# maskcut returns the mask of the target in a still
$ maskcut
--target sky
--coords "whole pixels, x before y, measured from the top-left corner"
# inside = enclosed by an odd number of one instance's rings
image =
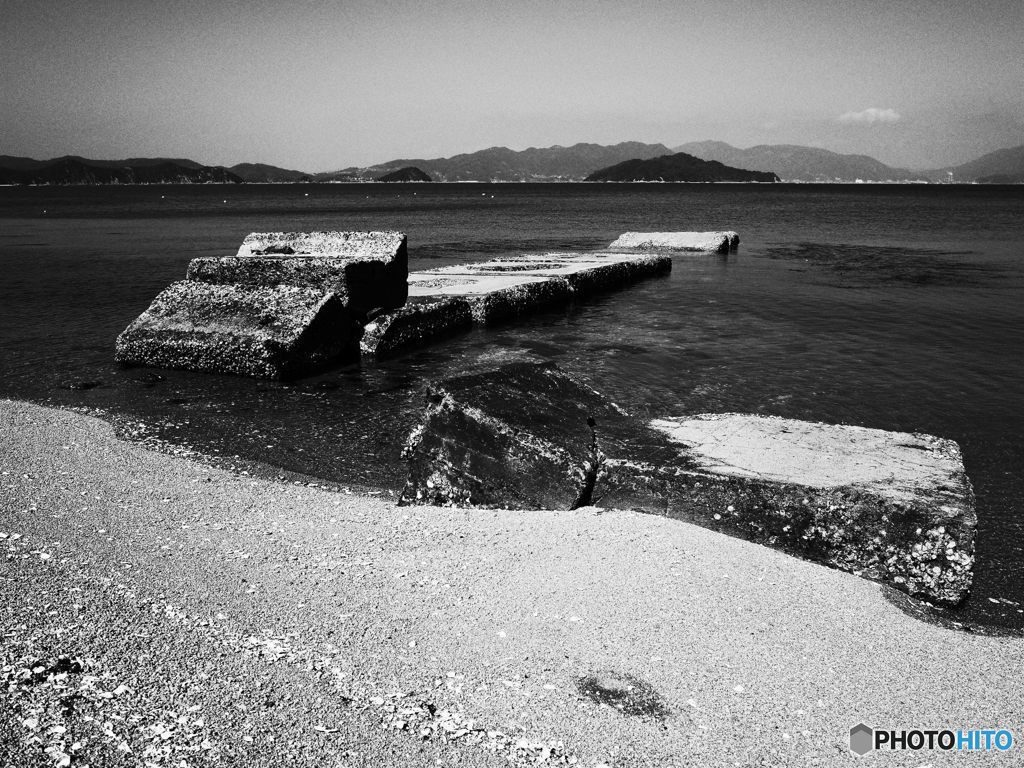
[[[0,0],[0,154],[46,158],[69,154],[101,159],[153,156],[184,157],[208,164],[263,162],[310,172],[403,159],[443,157],[493,146],[524,147],[636,141],[667,144],[713,139],[744,147],[765,143],[810,144],[845,153],[864,153],[896,166],[923,169],[961,163],[996,149],[1024,144],[1024,0],[701,0],[562,2],[430,0],[218,0]]]

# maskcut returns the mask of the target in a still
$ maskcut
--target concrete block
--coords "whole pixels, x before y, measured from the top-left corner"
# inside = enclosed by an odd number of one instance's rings
[[[289,378],[313,372],[352,351],[358,337],[358,327],[351,313],[334,294],[310,287],[218,285],[192,281],[182,281],[173,284],[158,295],[151,304],[117,339],[115,360],[125,365],[141,365],[272,378]]]
[[[286,285],[317,288],[334,293],[341,302],[357,313],[380,308],[390,309],[402,306],[407,298],[408,257],[406,236],[398,232],[310,232],[306,233],[255,233],[247,235],[236,256],[196,258],[189,264],[187,275],[189,280],[220,284],[236,284],[262,286]]]
[[[599,460],[592,428],[588,422],[593,411],[614,410],[600,396],[550,365],[515,363],[491,371],[448,379],[428,386],[424,419],[411,435],[404,453],[409,462],[409,478],[399,503],[469,506],[511,509],[570,509],[588,503]]]
[[[687,251],[725,253],[738,248],[739,238],[737,233],[729,231],[721,232],[625,232],[609,245],[610,249]]]
[[[964,597],[971,583],[976,522],[973,491],[965,473],[960,449],[954,441],[931,436],[740,414],[707,414],[681,418],[656,420],[650,425],[676,442],[693,469],[669,481],[668,512],[702,515],[708,523],[849,571],[894,584],[909,592],[952,604]]]

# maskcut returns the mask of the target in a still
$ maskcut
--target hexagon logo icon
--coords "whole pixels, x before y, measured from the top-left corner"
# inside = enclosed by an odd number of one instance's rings
[[[862,722],[850,729],[850,750],[859,755],[864,755],[873,749],[873,729]]]

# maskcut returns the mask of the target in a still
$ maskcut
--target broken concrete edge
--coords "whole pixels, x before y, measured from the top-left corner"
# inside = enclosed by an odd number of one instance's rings
[[[569,509],[585,504],[646,512],[678,518],[897,587],[910,594],[945,605],[956,605],[968,595],[973,577],[975,516],[973,492],[960,463],[952,479],[957,504],[886,496],[874,488],[851,484],[825,488],[704,471],[698,456],[677,444],[666,453],[663,437],[632,416],[619,418],[611,403],[593,400],[594,390],[549,366],[537,368],[534,386],[522,387],[525,371],[509,365],[495,372],[459,377],[431,386],[424,420],[411,436],[405,452],[411,471],[399,503],[467,506],[509,509]],[[585,407],[552,406],[554,396],[573,396]],[[591,407],[601,411],[596,419],[586,414]],[[959,448],[948,456],[959,461]]]
[[[598,468],[598,451],[591,427],[583,423],[580,442],[564,441],[560,444],[540,438],[478,408],[469,406],[444,382],[428,384],[425,395],[427,405],[422,422],[413,429],[403,449],[403,455],[410,463],[410,475],[398,503],[512,509],[573,509],[589,504]],[[524,475],[533,479],[536,493],[524,488],[521,481]],[[505,368],[512,369],[535,368],[530,364],[519,363]],[[460,437],[456,440],[446,439],[448,427]],[[540,375],[546,370],[557,371],[553,365],[537,368]],[[472,381],[476,374],[456,378],[461,382]],[[430,461],[415,461],[426,455]]]
[[[362,354],[369,356],[383,356],[426,344],[470,329],[473,325],[473,315],[471,303],[464,299],[454,297],[435,300],[416,300],[397,310],[376,314],[366,323],[360,343]]]
[[[570,282],[563,278],[550,278],[510,286],[485,293],[481,295],[468,297],[474,321],[483,325],[500,323],[547,308],[566,305],[572,302],[574,293]]]
[[[732,231],[714,231],[710,232],[625,232],[609,245],[609,249],[632,250],[657,250],[726,253],[737,250],[739,242],[739,234]]]
[[[293,286],[258,287],[182,281],[169,285],[116,339],[115,361],[126,366],[149,366],[276,379],[294,378],[313,373],[353,352],[359,331],[357,320],[334,293]]]

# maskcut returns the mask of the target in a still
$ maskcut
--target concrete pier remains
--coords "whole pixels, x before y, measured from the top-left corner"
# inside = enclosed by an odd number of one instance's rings
[[[664,274],[671,270],[671,257],[664,254],[636,254],[606,252],[563,252],[512,256],[494,260],[416,272],[409,274],[409,302],[406,307],[370,320],[361,344],[365,354],[384,354],[413,344],[420,345],[473,324],[486,325],[503,322],[554,306],[562,306],[600,291],[622,287],[647,277]]]
[[[671,271],[673,251],[727,249],[739,239],[734,233],[625,233],[608,249],[595,252],[559,252],[527,254],[409,273],[406,236],[398,232],[293,232],[248,234],[235,256],[193,258],[184,281],[170,287],[117,339],[115,360],[128,365],[149,365],[274,378],[289,378],[308,374],[349,354],[382,355],[427,344],[470,327],[504,322]]]

